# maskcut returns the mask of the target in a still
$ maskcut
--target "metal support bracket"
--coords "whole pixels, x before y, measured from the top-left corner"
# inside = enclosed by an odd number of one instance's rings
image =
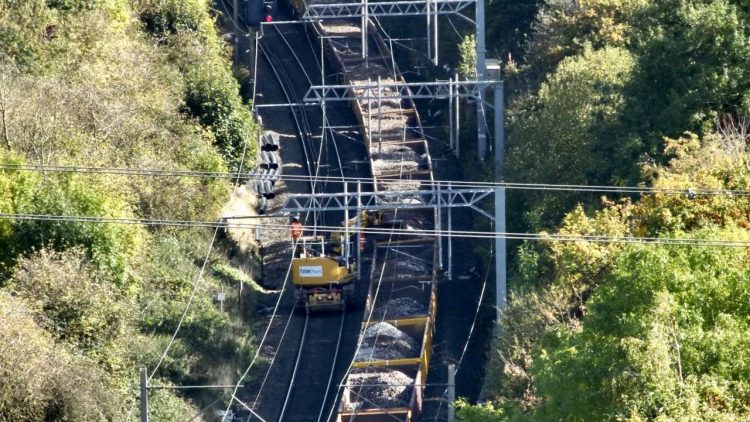
[[[339,19],[349,17],[361,17],[366,15],[370,17],[405,16],[415,16],[429,14],[455,14],[475,3],[475,0],[417,0],[415,1],[377,2],[314,4],[309,5],[302,18],[304,20]]]
[[[439,207],[469,207],[479,212],[493,221],[494,217],[477,206],[480,201],[494,193],[494,188],[450,188],[442,187],[438,190],[415,190],[348,193],[330,193],[300,194],[290,195],[282,208],[282,212],[294,213],[316,211],[342,211],[346,210],[355,211],[359,208],[363,210],[415,209],[427,209]]]
[[[371,83],[356,85],[314,85],[310,87],[304,96],[303,101],[317,103],[325,101],[363,101],[383,99],[434,99],[465,98],[478,99],[482,91],[498,83],[498,81],[489,80],[485,81],[456,81],[434,82],[419,82],[409,83],[405,82]]]

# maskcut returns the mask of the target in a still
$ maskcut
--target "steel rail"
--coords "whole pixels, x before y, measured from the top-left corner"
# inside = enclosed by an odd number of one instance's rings
[[[333,381],[333,377],[335,370],[336,363],[338,359],[338,355],[340,350],[341,341],[343,336],[344,323],[346,318],[346,312],[345,309],[342,313],[341,323],[340,324],[338,336],[332,365],[330,373],[326,387],[324,398],[321,404],[321,408],[318,417],[318,422],[322,422],[323,415],[325,410],[328,397]],[[362,263],[358,263],[359,266]]]
[[[325,191],[330,177],[326,177],[322,187],[318,182],[323,150],[326,145],[326,139],[322,137],[317,153],[317,160],[311,162],[309,158],[308,149],[312,154],[316,154],[315,147],[311,137],[312,132],[306,109],[299,107],[302,114],[300,119],[306,126],[308,136],[300,138],[308,164],[307,169],[311,177],[311,189],[312,193]],[[279,420],[283,419],[286,414],[295,387],[297,375],[304,351],[308,345],[306,343],[310,316],[306,314],[302,336],[298,344],[297,355],[289,387],[282,408]],[[285,35],[278,27],[274,26],[276,33],[293,57],[310,85],[314,84],[307,69]],[[345,309],[342,314],[334,357],[331,368],[328,384],[326,388],[326,398],[329,390],[336,364],[343,332],[345,317]],[[340,155],[334,141],[335,151],[341,177],[338,181],[345,182]],[[285,69],[279,73],[285,74],[285,79],[293,95],[298,95]],[[258,393],[259,398],[265,384],[265,379]],[[321,213],[321,221],[325,221],[325,213]],[[282,334],[282,341],[286,332],[286,328]],[[311,164],[315,166],[314,176]],[[294,316],[290,314],[290,320],[286,323],[288,324]],[[321,404],[325,408],[326,399]],[[267,377],[270,371],[270,366],[266,376]],[[272,367],[276,358],[271,363]]]
[[[291,53],[297,63],[303,71],[303,74],[311,86],[313,85],[313,81],[302,62],[287,39],[281,31],[278,26],[274,26],[282,40]],[[324,146],[326,143],[324,137],[321,141],[318,154],[318,159],[316,163],[315,176],[312,177],[317,185],[320,163]],[[335,141],[333,142],[342,182],[345,183],[345,178],[342,167],[340,155],[337,147]],[[328,121],[324,113],[323,117],[323,121],[324,127]],[[314,47],[313,49],[308,34],[307,39],[310,44],[311,50],[314,54]],[[329,180],[329,176],[324,179],[324,187],[326,186]],[[320,69],[320,65],[315,61],[316,66]],[[310,148],[314,149],[313,144]],[[300,99],[298,95],[296,99]],[[321,81],[322,84],[325,81]]]
[[[281,412],[278,419],[279,421],[283,421],[289,402],[290,397],[295,385],[295,381],[304,348],[305,341],[306,337],[309,320],[309,313],[306,313],[303,331],[300,342],[300,347],[299,347],[292,375],[289,386],[284,403],[283,404]]]
[[[314,146],[312,142],[312,128],[306,110],[301,107],[297,107],[297,112],[299,113],[305,127],[305,136],[301,138],[308,166],[308,172],[312,177],[314,173],[317,177],[317,170],[319,166],[319,161],[314,161],[315,173],[310,166],[310,160],[308,156],[308,148],[314,153]],[[293,48],[289,44],[278,25],[274,25],[273,28],[287,47],[292,56],[298,64],[302,72],[306,79],[310,80],[309,76],[304,66],[299,59]],[[294,88],[292,80],[287,72],[286,67],[282,66],[278,56],[276,58],[279,64],[279,69],[288,82],[295,102],[300,103],[300,97]],[[316,182],[315,177],[312,178],[311,192],[315,192]]]
[[[259,47],[263,55],[268,62],[271,69],[275,75],[288,102],[293,103],[292,96],[288,90],[293,90],[293,86],[289,77],[277,56],[274,54],[260,42]],[[303,119],[298,113],[300,108],[291,106],[290,109],[297,128],[298,134],[302,144],[306,167],[308,174],[312,174],[310,159],[304,139],[309,133],[309,127]],[[311,178],[310,181],[311,192],[314,192],[314,184]],[[301,115],[305,115],[303,109]]]

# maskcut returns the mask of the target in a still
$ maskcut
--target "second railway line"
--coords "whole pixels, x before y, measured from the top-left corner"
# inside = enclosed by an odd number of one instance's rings
[[[309,421],[326,420],[336,398],[336,388],[332,384],[340,379],[353,352],[351,344],[342,346],[342,338],[356,337],[361,319],[359,315],[347,317],[346,311],[308,317],[299,312],[290,313],[293,293],[287,290],[279,321],[274,321],[278,333],[286,333],[283,339],[278,335],[267,353],[269,359],[276,354],[266,382],[260,383],[268,366],[262,368],[260,377],[247,388],[242,401],[256,404],[254,411],[266,420],[299,420]],[[261,106],[258,110],[267,128],[278,132],[288,140],[282,144],[281,159],[286,164],[305,162],[305,172],[312,176],[304,191],[339,192],[342,184],[337,182],[337,177],[369,177],[366,167],[351,164],[360,160],[367,154],[350,134],[330,129],[325,134],[322,129],[324,116],[317,107],[289,107],[284,114],[277,108],[265,108]],[[259,93],[258,104],[271,103],[297,103],[313,81],[320,81],[321,69],[311,41],[301,25],[287,25],[276,27],[268,25],[259,43],[259,67],[256,81]],[[326,115],[327,126],[346,127],[357,125],[351,110],[336,104],[337,112]],[[344,217],[338,212],[319,216],[320,221],[339,221]],[[360,288],[353,301],[361,303],[365,292]],[[325,176],[323,184],[314,182],[317,175]],[[304,184],[298,183],[289,189],[299,191]],[[361,313],[361,305],[350,312]],[[335,143],[334,137],[348,141]],[[292,143],[289,135],[293,135],[298,140]]]

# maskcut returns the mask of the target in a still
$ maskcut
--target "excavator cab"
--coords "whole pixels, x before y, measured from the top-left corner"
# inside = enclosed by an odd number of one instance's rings
[[[356,262],[353,258],[348,259],[340,254],[341,246],[340,241],[330,240],[324,237],[302,237],[298,238],[291,271],[295,290],[296,303],[299,308],[305,307],[306,312],[322,310],[345,309],[350,298],[354,292],[354,280],[356,276]]]

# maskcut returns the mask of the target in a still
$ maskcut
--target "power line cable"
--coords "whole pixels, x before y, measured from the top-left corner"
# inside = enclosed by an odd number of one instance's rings
[[[489,182],[454,180],[436,180],[432,181],[420,181],[425,186],[445,186],[449,184],[454,186],[479,189],[484,188],[504,188],[510,190],[559,191],[583,193],[654,194],[684,195],[691,196],[750,196],[750,190],[738,189],[720,189],[689,187],[679,188],[665,188],[638,186],[594,185],[509,182]],[[32,165],[0,164],[0,169],[14,171],[56,172],[69,173],[122,175],[152,177],[183,177],[232,179],[238,176],[238,172],[215,172],[137,168],[93,167],[45,165]],[[369,177],[352,177],[287,175],[281,174],[273,177],[283,181],[309,181],[315,179],[322,181],[337,182],[359,182],[367,184],[376,182],[383,185],[398,184],[403,182],[399,180],[377,179]],[[270,175],[259,172],[239,173],[240,178],[248,180],[261,180],[268,179]]]
[[[553,242],[577,242],[584,241],[596,243],[649,244],[668,245],[701,246],[750,247],[750,241],[740,240],[667,237],[650,237],[566,234],[546,233],[491,232],[481,231],[425,229],[402,229],[367,227],[360,230],[365,234],[398,234],[407,236],[446,237],[484,239],[502,238],[512,240],[546,241]],[[36,214],[14,214],[0,213],[0,219],[66,222],[78,222],[110,224],[137,224],[161,226],[193,227],[254,228],[258,225],[251,224],[201,221],[169,220],[158,220],[81,216],[67,216]],[[316,226],[316,230],[322,233],[340,233],[343,228],[339,226]],[[264,224],[263,227],[289,231],[289,226],[285,224]]]
[[[372,301],[372,305],[369,312],[361,333],[359,336],[358,340],[352,359],[347,368],[337,390],[337,396],[339,396],[343,388],[342,386],[346,381],[351,371],[355,361],[364,341],[366,330],[369,326],[375,309],[374,305],[377,301],[385,272],[386,265],[383,265],[378,281]],[[328,416],[327,420],[330,421],[335,410],[335,402]],[[388,245],[391,244],[393,237],[393,230],[388,239]],[[386,249],[386,258],[389,250]],[[375,348],[373,346],[373,353]],[[383,319],[385,316],[384,312]],[[376,249],[377,245],[375,245]],[[370,357],[372,357],[372,353]]]
[[[220,226],[215,227],[204,261],[194,283],[190,296],[181,316],[177,326],[169,342],[161,355],[157,364],[146,381],[147,385],[154,376],[166,357],[179,332],[196,294],[201,282],[220,228]],[[242,155],[236,175],[235,185],[233,189],[233,194],[237,191],[240,181],[240,176],[242,172],[247,152],[247,146],[251,135],[247,133],[243,144]],[[129,411],[126,421],[131,417]]]
[[[262,382],[252,406],[255,409],[260,398],[263,390],[269,377],[272,368],[275,362],[278,355],[278,351],[281,346],[282,345],[289,327],[294,315],[295,307],[292,308],[287,318],[287,321],[283,330],[277,347],[267,369]]]
[[[293,307],[287,319],[287,320],[276,350],[264,375],[263,380],[253,403],[252,407],[256,408],[258,402],[269,377],[271,370],[276,362],[276,358],[278,355],[278,348],[280,347],[284,340],[294,314],[294,309]],[[320,167],[318,165],[315,175],[312,180],[313,180],[312,191],[316,190],[319,177],[319,171]],[[320,162],[322,157],[323,145],[326,141],[325,133],[324,131],[318,157],[318,162]],[[339,167],[341,168],[340,156],[336,148],[336,156],[339,163]],[[304,73],[309,83],[313,84],[308,75],[306,71]],[[280,34],[289,48],[291,48],[282,33]],[[304,67],[296,55],[295,56],[298,64],[302,67]],[[313,51],[312,44],[308,36],[308,41]],[[341,176],[343,179],[343,170]],[[335,142],[333,147],[336,147]]]
[[[272,316],[261,340],[260,344],[252,361],[238,381],[237,385],[239,385],[250,370],[254,364],[264,343],[270,329],[273,318]],[[229,13],[223,0],[220,3],[233,25],[241,32],[247,35],[247,32],[244,31],[233,18],[229,17]],[[237,388],[236,386],[232,394],[232,399],[229,404],[227,411],[231,408],[232,403],[236,400],[240,402],[243,406],[255,414],[248,406],[236,397]],[[311,181],[311,188],[314,193],[319,179],[317,170],[316,175],[305,180],[307,181]],[[282,293],[279,297],[275,306],[273,315],[275,316],[282,296],[283,296],[284,287],[282,287]],[[286,286],[292,266],[291,261],[290,263],[283,286]],[[292,249],[293,253],[296,247],[296,241]],[[322,154],[322,144],[319,152]],[[263,383],[265,385],[265,378]],[[256,69],[256,75],[257,73],[257,67]],[[287,177],[286,180],[290,180]],[[284,331],[286,333],[286,327]],[[216,176],[215,174],[211,176]],[[267,378],[268,373],[266,375]],[[257,51],[256,56],[257,58]],[[291,320],[291,313],[290,318]],[[287,326],[288,328],[288,321]],[[262,385],[261,390],[262,392]]]
[[[246,407],[247,407],[236,395],[237,391],[247,375],[255,364],[259,356],[263,346],[267,338],[271,328],[273,320],[278,311],[282,298],[287,286],[292,267],[292,262],[291,260],[285,276],[284,281],[281,287],[279,296],[275,304],[274,309],[257,348],[252,360],[238,380],[232,393],[230,402],[226,409],[227,413],[235,400],[241,403]],[[295,239],[292,244],[292,260],[298,243]]]
[[[214,245],[221,226],[216,226],[209,244],[205,259],[204,260],[194,283],[190,296],[183,312],[173,335],[161,356],[156,366],[151,373],[147,380],[149,383],[156,373],[168,353],[176,338],[192,303],[202,280]],[[243,148],[242,158],[239,165],[238,176],[233,192],[236,192],[239,185],[239,174],[241,174],[244,163],[247,147],[250,136],[248,134],[244,143]]]
[[[458,374],[459,371],[467,350],[474,331],[483,300],[490,272],[492,260],[492,256],[488,257],[488,261],[484,279],[477,302],[473,319],[460,356],[458,361],[456,364],[454,372],[454,376]],[[448,390],[447,386],[441,397],[437,412],[435,415],[434,422],[437,422],[445,400]]]
[[[253,359],[238,381],[238,385],[242,382],[253,366],[266,339],[272,324],[269,322],[259,346]],[[266,382],[271,369],[275,361],[277,354],[275,353],[265,375],[253,407],[254,407],[261,394]],[[315,175],[307,179],[311,182],[311,191],[314,192],[319,189],[319,167],[317,167]],[[289,265],[282,288],[282,293],[285,289],[285,287],[288,282],[294,256],[294,252],[297,247],[297,242],[295,239],[292,249],[292,258]],[[280,341],[279,347],[286,333],[293,314],[293,308],[289,316]],[[302,69],[309,82],[312,83],[304,67],[295,54],[295,58]],[[234,400],[240,401],[236,396],[236,389],[232,394],[232,398],[226,411],[228,411]],[[274,315],[276,314],[281,298],[281,294],[276,304],[274,310]],[[323,143],[320,144],[318,163],[322,155]],[[290,49],[291,48],[283,35],[279,31],[279,34]],[[249,409],[243,402],[242,405]],[[305,142],[302,138],[300,141]],[[294,87],[289,88],[294,90]]]
[[[392,248],[392,242],[395,231],[395,227],[390,230],[387,245],[385,250],[384,263],[381,269],[374,295],[371,300],[372,305],[366,321],[363,325],[363,329],[358,340],[353,359],[350,363],[342,380],[342,384],[346,380],[350,373],[359,352],[364,342],[367,328],[371,326],[372,318],[379,295],[385,274],[386,267],[385,263]],[[380,334],[376,334],[374,342],[368,358],[364,361],[372,361]],[[359,386],[358,392],[354,392],[351,388],[351,392],[358,396],[360,400],[375,405],[371,401],[361,395],[363,386]],[[393,77],[397,78],[395,63],[391,48],[391,60],[393,64]],[[395,420],[401,420],[384,409],[380,408],[390,417]],[[404,174],[403,172],[404,168],[402,163],[400,170],[399,179],[403,179]],[[381,322],[385,321],[388,312],[384,312],[381,318]],[[353,416],[354,419],[360,409],[355,409]],[[437,248],[436,239],[433,239],[433,247]],[[331,419],[334,409],[333,407],[329,416],[329,420]],[[434,209],[434,214],[441,211],[438,209]],[[407,180],[411,179],[411,175],[407,175]],[[374,368],[368,366],[367,371]],[[391,298],[394,291],[390,291]],[[402,136],[406,137],[406,131]],[[395,213],[398,213],[398,208]]]
[[[207,250],[206,257],[203,261],[200,270],[192,287],[191,293],[175,330],[169,342],[160,357],[159,360],[146,381],[150,382],[155,375],[164,360],[175,340],[180,330],[185,318],[194,299],[204,274],[220,227],[216,227],[213,234]]]

